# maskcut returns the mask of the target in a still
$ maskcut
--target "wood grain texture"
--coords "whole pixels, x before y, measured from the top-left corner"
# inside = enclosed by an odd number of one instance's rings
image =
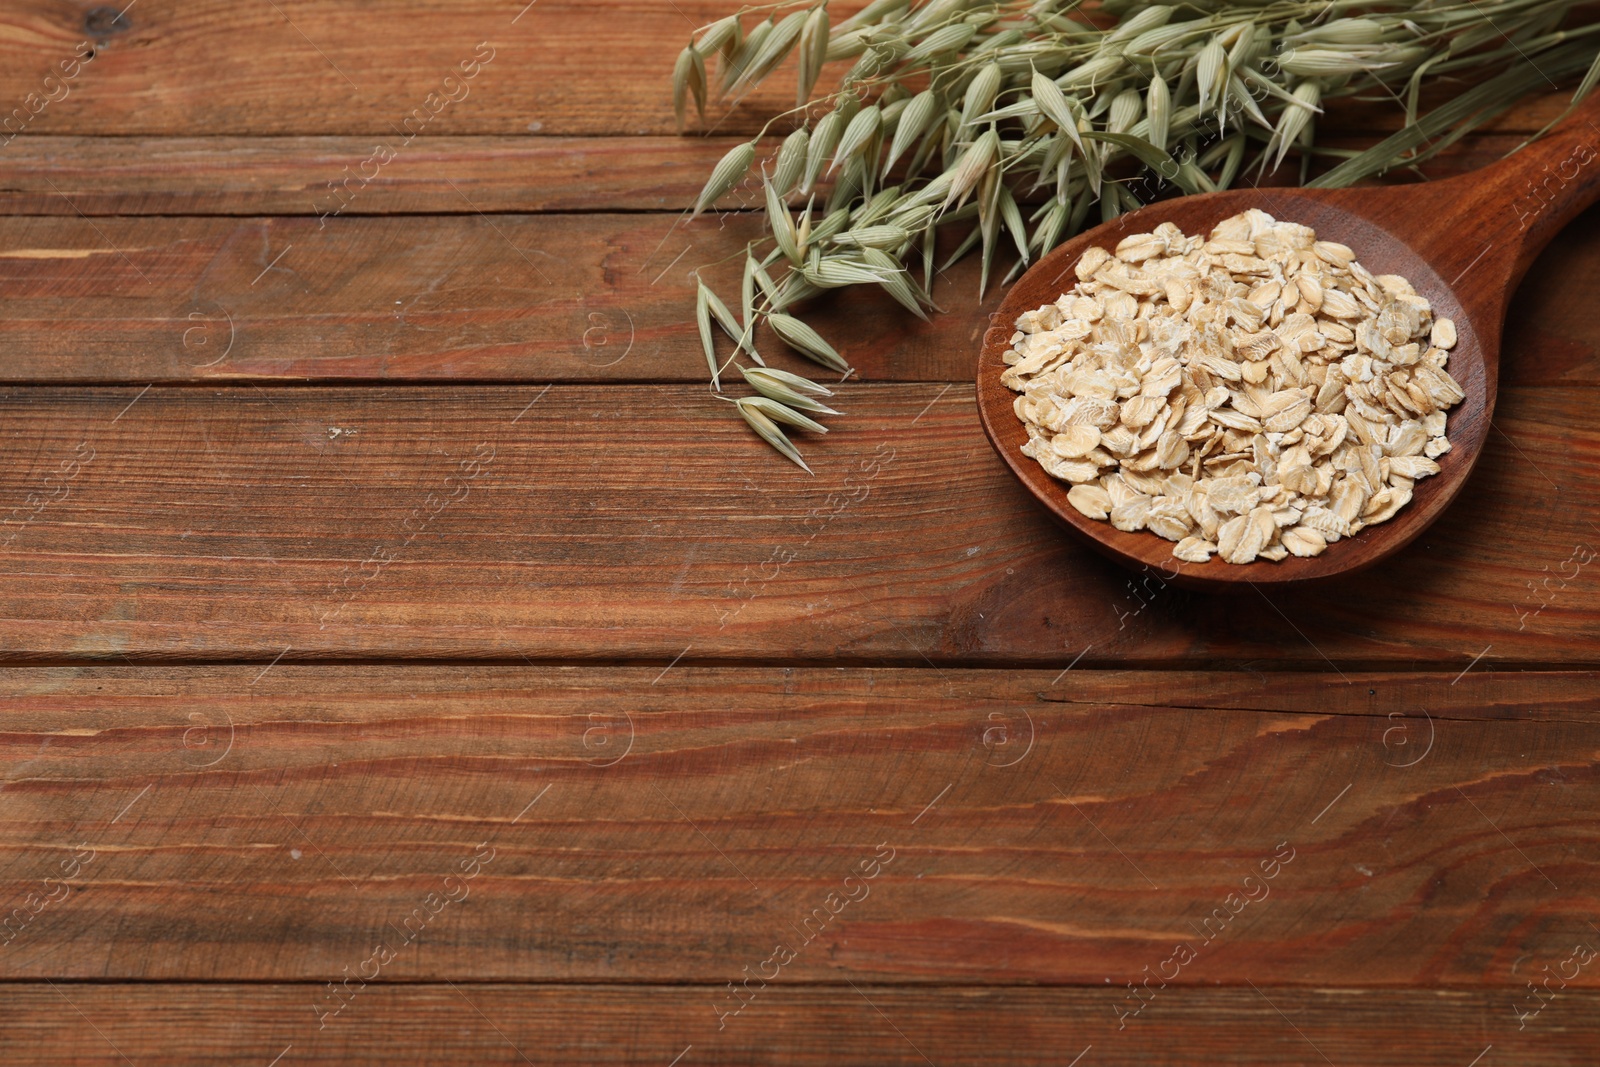
[[[99,137],[87,136],[23,136],[0,150],[0,214],[15,215],[113,216],[118,215],[320,215],[341,207],[344,216],[383,214],[461,214],[519,212],[679,211],[692,206],[715,163],[744,137],[615,136],[433,136],[416,141],[380,170],[378,179],[350,186],[351,195],[339,199],[329,185],[362,176],[360,165],[372,155],[377,138],[352,136]],[[1486,158],[1509,139],[1498,136],[1447,158],[1446,163]],[[731,195],[724,207],[741,202]]]
[[[96,54],[67,85],[69,94],[44,108],[26,127],[28,133],[108,135],[391,135],[430,94],[448,92],[442,80],[487,41],[495,55],[468,84],[468,95],[442,109],[426,126],[421,136],[484,134],[670,134],[673,130],[669,80],[676,54],[694,29],[734,10],[725,0],[675,0],[670,5],[634,0],[542,0],[528,9],[520,0],[458,0],[444,7],[421,0],[324,3],[290,0],[243,7],[221,0],[142,0],[119,21],[108,11],[34,0],[7,3],[0,24],[0,97],[8,110],[47,90],[44,79],[83,44]],[[770,116],[793,106],[793,59],[735,107],[712,109],[709,124],[730,135],[755,133]],[[1537,129],[1561,110],[1564,94],[1555,92],[1501,118],[1494,128],[1508,133]],[[1399,105],[1349,107],[1338,125],[1362,132],[1398,127],[1403,114]],[[831,6],[837,17],[861,6],[843,2]]]
[[[385,981],[678,981],[722,988],[787,946],[784,981],[1059,983],[1120,988],[1163,970],[1169,984],[1514,988],[1600,938],[1590,926],[1600,892],[1595,805],[1600,802],[1600,688],[1593,674],[1342,679],[1330,674],[1261,683],[1250,695],[1274,710],[1238,710],[1206,696],[1241,685],[1241,676],[1035,671],[295,667],[9,669],[0,674],[0,889],[15,928],[0,954],[7,978],[342,981],[384,946],[377,971]],[[1350,715],[1320,695],[1361,684]],[[1566,985],[1593,989],[1600,978],[1579,966]],[[1495,700],[1501,719],[1471,709]]]
[[[1481,1062],[1557,1067],[1590,1062],[1597,1052],[1600,994],[1564,992],[1520,1032],[1510,1009],[1514,992],[1258,989],[1169,990],[1126,1030],[1116,1030],[1113,995],[1103,990],[961,987],[932,990],[856,983],[856,987],[783,986],[717,1032],[707,989],[650,986],[383,985],[364,993],[359,1014],[318,1031],[310,1005],[315,989],[287,984],[130,985],[57,983],[7,989],[8,1010],[0,1019],[9,1064],[90,1067],[198,1067],[217,1063],[266,1064],[279,1053],[283,1064],[387,1065],[406,1062],[494,1065],[621,1063],[699,1067],[706,1064],[881,1067],[1007,1063],[1061,1067],[1081,1053],[1080,1067],[1180,1067],[1205,1062],[1277,1067],[1360,1064],[1364,1067],[1463,1067],[1492,1047]]]
[[[0,218],[0,382],[280,380],[405,381],[706,380],[705,361],[692,317],[697,270],[736,300],[739,265],[725,262],[760,232],[759,219],[735,214],[675,227],[669,215],[600,215],[288,218]],[[972,382],[983,333],[1001,294],[977,301],[977,257],[968,257],[937,280],[934,294],[950,312],[921,324],[879,292],[846,292],[814,303],[807,314],[869,380]],[[1503,367],[1506,385],[1600,383],[1600,323],[1589,311],[1589,280],[1600,267],[1600,211],[1590,211],[1571,224],[1534,268],[1511,304]],[[773,360],[803,370],[810,368],[765,334],[759,340]]]
[[[278,379],[706,380],[706,364],[693,320],[695,270],[737,253],[758,230],[755,217],[706,218],[678,231],[668,215],[496,216],[400,218],[167,218],[109,219],[9,218],[0,222],[0,346],[13,355],[0,374],[12,381]],[[865,375],[901,379],[970,379],[985,309],[976,307],[976,263],[966,262],[949,272],[938,291],[963,312],[926,325],[898,312],[881,293],[851,293],[834,302],[815,322],[837,339]],[[781,361],[781,344],[763,338]]]
[[[1491,664],[1594,664],[1600,611],[1594,556],[1600,533],[1600,493],[1590,475],[1600,457],[1590,390],[1512,389],[1505,393],[1491,444],[1463,496],[1424,539],[1391,563],[1332,589],[1223,599],[1164,587],[1159,571],[1135,580],[1066,537],[1002,469],[977,427],[968,386],[846,385],[839,397],[841,432],[804,445],[818,473],[814,479],[780,461],[702,387],[610,385],[472,389],[14,388],[0,397],[0,500],[5,500],[0,655],[15,661],[160,657],[193,660],[352,657],[616,659],[665,664],[692,645],[691,660],[1063,665],[1082,651],[1086,664],[1129,666],[1265,662],[1313,667],[1432,663],[1456,671],[1484,652]]]
[[[1589,292],[1600,265],[1596,211],[1569,227],[1512,302],[1498,431],[1468,491],[1427,539],[1387,567],[1323,594],[1225,602],[1130,578],[1068,544],[1001,469],[977,429],[970,381],[987,315],[969,261],[939,282],[948,315],[926,327],[859,293],[808,312],[871,382],[843,387],[836,436],[804,443],[816,480],[780,464],[709,396],[690,312],[695,270],[737,252],[759,221],[736,213],[668,231],[720,152],[792,99],[787,69],[698,138],[672,136],[668,72],[690,26],[728,12],[726,0],[271,1],[144,0],[126,9],[23,0],[0,9],[0,118],[84,41],[96,55],[0,158],[0,660],[0,688],[0,1061],[11,1064],[848,1063],[1555,1065],[1592,1062],[1600,1051],[1600,969],[1562,980],[1578,946],[1597,946],[1600,683],[1597,658],[1600,435],[1590,411],[1600,352]],[[1434,177],[1478,167],[1564,106],[1556,93],[1520,106],[1428,167]],[[1397,107],[1344,102],[1321,122],[1332,146],[1360,147],[1397,125]],[[481,40],[496,50],[460,98],[416,128],[418,111]],[[381,143],[398,154],[333,217],[327,190]],[[765,969],[780,938],[799,950],[747,1009],[727,985]],[[1197,955],[1164,987],[1130,987],[1170,963],[1180,941]],[[1261,900],[1239,904],[1274,852],[1290,848]]]
[[[328,185],[360,173],[360,164],[374,152],[374,138],[354,136],[109,137],[25,135],[0,150],[0,214],[93,217],[125,215],[320,215],[338,205]],[[716,136],[438,136],[415,142],[354,195],[343,199],[342,215],[651,211],[676,212],[692,207],[717,160],[746,137]],[[1449,177],[1492,164],[1522,142],[1521,134],[1472,135],[1420,168],[1428,178]],[[763,206],[745,191],[737,190],[719,202],[722,209]],[[1324,142],[1331,148],[1368,147],[1371,137],[1331,136]],[[1418,175],[1405,171],[1386,176],[1387,182],[1415,181]],[[1269,183],[1290,177],[1286,169],[1266,178]],[[767,138],[764,150],[774,151],[778,138]]]

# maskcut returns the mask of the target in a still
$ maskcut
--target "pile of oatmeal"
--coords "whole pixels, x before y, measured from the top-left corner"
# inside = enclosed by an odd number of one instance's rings
[[[1446,414],[1465,394],[1445,368],[1457,333],[1402,276],[1370,274],[1343,244],[1318,240],[1314,230],[1252,210],[1220,222],[1207,237],[1186,235],[1170,222],[1120,242],[1114,254],[1091,247],[1074,267],[1078,284],[1055,302],[1019,317],[1001,381],[1019,394],[1013,408],[1030,435],[1022,451],[1072,487],[1067,497],[1078,512],[1126,531],[1145,530],[1175,543],[1174,556],[1198,564],[1217,556],[1231,564],[1319,555],[1329,543],[1391,518],[1412,499],[1414,481],[1439,472],[1437,458],[1447,452]]]

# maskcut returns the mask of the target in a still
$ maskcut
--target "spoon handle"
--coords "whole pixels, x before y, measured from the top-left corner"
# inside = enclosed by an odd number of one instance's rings
[[[1517,283],[1550,240],[1575,216],[1600,198],[1600,91],[1589,96],[1550,133],[1496,163],[1464,176],[1393,190],[1396,230],[1407,231],[1412,244],[1462,296],[1464,303],[1474,303],[1502,314]]]
[[[1518,241],[1518,256],[1511,281],[1515,284],[1548,242],[1571,220],[1600,197],[1600,94],[1592,94],[1552,132],[1487,170],[1485,176],[1502,184],[1507,195],[1507,241]]]

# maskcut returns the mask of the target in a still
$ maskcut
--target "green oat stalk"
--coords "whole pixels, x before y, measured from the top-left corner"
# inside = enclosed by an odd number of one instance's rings
[[[1572,0],[1377,0],[1258,0],[1254,3],[1103,1],[1089,14],[1077,0],[873,0],[855,15],[834,22],[826,0],[748,6],[700,29],[673,66],[673,112],[682,126],[692,101],[703,122],[714,93],[707,63],[715,59],[717,96],[741,98],[794,57],[797,107],[767,124],[790,127],[763,182],[768,232],[746,254],[738,320],[703,284],[697,292],[696,316],[714,388],[721,388],[711,322],[733,335],[737,351],[757,362],[754,335],[763,324],[794,352],[845,375],[849,362],[802,319],[801,305],[831,290],[876,285],[919,318],[934,310],[935,240],[946,235],[958,244],[946,266],[975,250],[981,254],[980,292],[996,260],[1016,255],[1006,279],[1084,227],[1107,221],[1156,197],[1216,190],[1290,166],[1303,180],[1316,160],[1337,161],[1308,184],[1334,188],[1421,163],[1553,79],[1579,78],[1573,104],[1600,84],[1600,24],[1575,17],[1586,9]],[[1319,120],[1330,101],[1391,100],[1405,125],[1364,152],[1348,153],[1321,146]],[[764,440],[804,467],[767,404],[799,415],[806,390],[741,365],[744,381],[758,392],[739,411]],[[732,148],[715,167],[692,209],[697,217],[733,189],[756,165],[760,137]],[[1444,95],[1446,101],[1424,113],[1419,101]]]

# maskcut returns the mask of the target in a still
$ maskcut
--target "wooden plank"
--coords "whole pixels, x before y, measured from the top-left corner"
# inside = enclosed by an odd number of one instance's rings
[[[732,11],[724,0],[681,0],[669,5],[631,0],[458,0],[444,9],[420,0],[324,3],[289,0],[243,9],[221,0],[143,0],[120,19],[59,9],[43,0],[7,5],[0,28],[0,99],[22,103],[64,59],[93,54],[65,84],[66,95],[46,105],[25,127],[31,133],[110,135],[353,135],[384,137],[399,150],[409,136],[496,134],[668,134],[674,132],[670,83],[674,60],[694,29]],[[727,133],[752,133],[772,114],[793,106],[793,74],[746,97],[724,128]],[[841,2],[840,14],[860,5]]]
[[[740,249],[760,232],[758,218],[737,214],[676,227],[668,215],[600,215],[370,218],[0,218],[0,346],[7,354],[0,381],[29,381],[388,380],[706,380],[706,366],[693,318],[693,294],[698,270],[737,302]],[[969,257],[938,279],[934,293],[950,313],[921,324],[880,293],[848,292],[818,301],[809,314],[867,379],[972,382],[982,333],[1001,294],[977,301],[978,256]],[[1573,222],[1536,265],[1513,304],[1502,373],[1505,385],[1600,383],[1600,322],[1589,312],[1588,292],[1600,272],[1599,208]],[[782,344],[762,336],[767,354],[787,360]]]
[[[374,153],[374,138],[353,136],[98,137],[24,135],[0,151],[0,214],[85,216],[144,215],[282,215],[461,214],[518,212],[677,211],[693,204],[716,161],[743,138],[722,136],[540,137],[498,136],[434,136],[419,140],[367,182],[360,165]],[[329,187],[351,179],[342,197]]]
[[[486,1065],[633,1063],[700,1067],[707,1064],[900,1065],[1019,1064],[1064,1067],[1077,1055],[1079,1067],[1157,1067],[1222,1062],[1301,1067],[1330,1063],[1388,1067],[1465,1067],[1471,1062],[1549,1067],[1591,1062],[1599,1049],[1600,995],[1563,992],[1520,1031],[1510,1009],[1520,991],[1301,990],[1270,987],[1164,991],[1143,1016],[1120,1031],[1115,1026],[1113,993],[1105,990],[965,987],[926,989],[870,985],[823,987],[790,984],[757,999],[721,1031],[716,1030],[707,990],[646,986],[372,985],[350,1004],[352,1016],[319,1030],[309,1006],[317,988],[287,984],[205,985],[66,984],[10,986],[0,1028],[10,1064],[167,1067],[205,1063],[309,1064],[386,1065],[403,1062]]]
[[[1465,493],[1430,533],[1395,560],[1333,587],[1237,599],[1190,594],[1106,564],[1053,526],[1002,469],[978,427],[968,386],[846,385],[836,434],[804,445],[818,473],[813,479],[774,455],[706,389],[681,385],[536,388],[13,388],[0,396],[0,498],[9,504],[0,556],[0,655],[13,662],[131,657],[195,660],[350,657],[601,659],[665,664],[692,646],[691,660],[1062,665],[1073,656],[1117,667],[1258,662],[1315,668],[1431,663],[1455,672],[1483,654],[1486,665],[1595,664],[1600,592],[1592,563],[1600,530],[1599,445],[1590,390],[1504,389],[1494,434]]]
[[[119,19],[105,9],[64,9],[48,0],[17,0],[0,13],[0,99],[22,107],[30,94],[56,95],[24,127],[28,133],[140,136],[343,134],[405,138],[404,120],[429,99],[450,96],[420,127],[420,136],[491,134],[671,134],[670,77],[676,54],[695,28],[738,9],[726,0],[678,0],[666,5],[638,0],[544,0],[530,7],[512,0],[459,0],[444,10],[420,0],[333,3],[289,0],[242,8],[225,0],[142,0]],[[719,132],[750,135],[771,116],[794,106],[793,60],[731,110],[725,104],[710,115]],[[1505,133],[1537,129],[1559,111],[1567,94],[1554,93],[1517,108],[1498,123]],[[1352,106],[1333,124],[1364,132],[1397,127],[1403,115],[1398,105]],[[44,83],[65,59],[92,54],[65,83]],[[469,81],[445,83],[464,63],[477,72]],[[860,5],[838,3],[836,16]]]
[[[1383,718],[1398,728],[1385,739],[1397,764],[1418,758],[1428,742],[1428,722],[1492,720],[1600,723],[1600,708],[1587,692],[1588,677],[1565,672],[1496,672],[1485,669],[1481,660],[1442,684],[1437,676],[1391,672],[1346,672],[1331,686],[1326,674],[1240,670],[1184,673],[1183,691],[1175,690],[1170,672],[1126,670],[1078,673],[1071,687],[1053,686],[1041,690],[1040,699],[1053,702],[1142,704],[1151,706],[1273,711],[1314,708],[1320,713]]]
[[[413,218],[102,219],[8,218],[0,223],[0,346],[11,355],[0,375],[10,381],[259,379],[649,379],[705,381],[706,363],[693,320],[694,270],[735,254],[757,231],[753,217],[708,218],[677,231],[667,215],[588,215]],[[976,260],[953,269],[937,291],[966,312],[932,327],[886,307],[882,294],[851,293],[819,320],[867,375],[902,379],[973,378],[985,310],[976,306]],[[737,295],[739,262],[731,265]]]
[[[746,138],[725,136],[440,136],[420,140],[367,182],[359,166],[374,150],[373,138],[351,136],[99,137],[20,136],[0,153],[0,215],[123,216],[128,215],[322,215],[338,209],[341,215],[519,213],[625,211],[681,211],[693,205],[717,160]],[[1490,164],[1520,144],[1521,135],[1491,134],[1468,138],[1422,168],[1429,178],[1448,177]],[[722,208],[763,206],[748,190],[724,197]],[[1366,147],[1371,137],[1328,139],[1329,147]],[[343,197],[328,188],[348,178],[353,182]],[[1390,180],[1416,180],[1411,172],[1397,172]],[[774,151],[777,138],[768,138],[764,149]],[[1267,181],[1288,177],[1287,169]]]
[[[1320,692],[1349,686],[1335,674],[1299,680],[1267,711],[1198,706],[1227,677],[1054,671],[296,667],[41,669],[0,671],[0,897],[13,924],[3,958],[7,978],[338,981],[374,955],[386,981],[682,981],[719,988],[786,948],[785,980],[1056,983],[1122,988],[1162,969],[1169,984],[1514,988],[1599,937],[1590,927],[1600,886],[1594,811],[1600,802],[1600,687],[1591,673],[1473,680],[1502,694],[1504,718],[1450,715],[1460,700],[1446,672],[1372,683],[1357,715],[1328,709]],[[1547,698],[1584,712],[1552,719],[1537,709]],[[1600,986],[1593,967],[1566,982]]]

